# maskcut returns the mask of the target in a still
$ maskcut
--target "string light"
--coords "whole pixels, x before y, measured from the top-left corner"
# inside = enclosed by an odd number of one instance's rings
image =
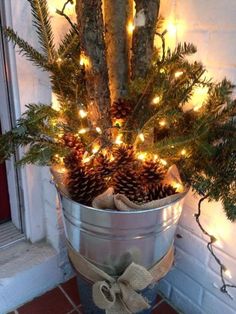
[[[175,72],[174,76],[175,74],[175,78],[178,78],[182,76],[184,72],[182,71],[179,71]]]
[[[96,127],[95,130],[98,132],[96,133],[102,134],[102,131],[100,127]]]
[[[160,96],[155,96],[152,101],[152,103],[156,105],[157,104],[160,102]]]
[[[158,71],[163,74],[164,72],[165,74],[165,69],[162,68]]]
[[[61,64],[63,60],[61,60],[63,59],[59,57],[56,61],[58,64]]]
[[[82,53],[80,56],[80,65],[82,66],[89,67],[90,65],[90,63],[89,58]]]
[[[99,151],[101,147],[98,145],[96,144],[93,146],[92,153],[95,154]]]
[[[141,132],[138,136],[141,141],[144,142],[145,140],[144,134],[142,133]]]
[[[186,149],[182,149],[181,151],[181,155],[184,156],[188,153],[187,152]]]
[[[123,123],[123,120],[121,119],[116,119],[113,124],[114,126],[121,127]]]
[[[115,140],[115,144],[120,145],[124,142],[122,140],[123,134],[118,134]]]
[[[162,159],[160,159],[160,163],[165,166],[167,166],[167,164],[168,164],[166,160]]]
[[[166,121],[165,120],[161,120],[160,122],[159,120],[159,125],[163,127],[164,126],[166,125]]]
[[[135,26],[133,22],[131,21],[130,21],[127,26],[127,31],[129,35],[132,35],[135,28]]]
[[[142,160],[140,161],[145,161],[146,157],[147,157],[147,153],[145,152],[141,152],[137,154],[137,159]]]
[[[209,237],[209,240],[207,244],[207,248],[213,257],[216,263],[219,265],[220,269],[220,274],[222,285],[220,288],[214,284],[217,288],[219,288],[221,292],[227,295],[232,299],[234,299],[233,298],[230,293],[229,294],[228,288],[236,288],[236,285],[231,284],[227,284],[224,275],[231,279],[232,277],[231,273],[222,263],[219,257],[216,255],[215,250],[213,244],[218,240],[208,232],[205,229],[202,225],[200,221],[201,211],[202,202],[207,199],[210,196],[206,194],[198,201],[198,210],[196,214],[195,212],[195,219],[199,227],[203,233],[205,235]]]
[[[183,191],[183,187],[182,184],[181,184],[178,182],[173,182],[172,185],[176,190],[178,192],[182,192]]]
[[[55,94],[53,92],[52,94],[52,109],[54,109],[56,111],[60,111],[61,107],[60,103],[57,98]]]
[[[224,273],[228,278],[232,279],[232,276],[230,271],[228,270],[230,269],[226,269],[225,268]]]
[[[87,128],[83,128],[79,130],[78,133],[79,134],[84,134],[88,132],[90,130]]]
[[[167,30],[169,35],[172,37],[176,36],[177,32],[177,28],[176,24],[175,24],[171,21],[169,21],[167,25]]]
[[[83,109],[80,109],[79,112],[79,114],[82,119],[86,117],[87,117],[88,113],[88,112]]]

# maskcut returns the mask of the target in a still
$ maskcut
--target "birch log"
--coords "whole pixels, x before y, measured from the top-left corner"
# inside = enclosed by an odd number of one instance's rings
[[[153,52],[154,44],[154,38],[156,29],[157,19],[159,14],[160,0],[135,0],[136,20],[136,26],[134,30],[132,42],[132,52],[131,65],[132,79],[139,77],[144,78],[147,74],[151,61]],[[143,20],[139,27],[138,20]]]
[[[110,84],[111,99],[113,101],[125,95],[126,93],[129,76],[129,64],[130,56],[131,40],[131,36],[132,35],[128,34],[127,27],[130,21],[132,23],[133,13],[133,0],[105,0],[104,3],[106,36],[107,56]]]
[[[104,130],[108,131],[112,124],[109,113],[110,105],[110,97],[108,73],[104,35],[104,28],[102,8],[102,0],[76,0],[76,8],[79,32],[80,33],[81,47],[83,52],[89,60],[89,64],[86,68],[86,78],[87,90],[90,100],[90,104],[88,110],[90,115],[98,126]]]

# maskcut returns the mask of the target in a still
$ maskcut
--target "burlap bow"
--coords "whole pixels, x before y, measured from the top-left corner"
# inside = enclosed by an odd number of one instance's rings
[[[106,310],[106,314],[125,314],[136,313],[150,307],[148,303],[141,294],[137,292],[144,289],[153,282],[160,280],[170,269],[173,263],[174,257],[174,250],[172,246],[166,255],[148,271],[142,266],[132,263],[128,266],[122,275],[118,278],[112,277],[91,263],[73,249],[71,245],[67,243],[69,257],[77,272],[90,281],[94,282],[92,289],[94,303],[101,309]]]
[[[131,263],[122,275],[116,280],[113,278],[111,276],[109,282],[105,281],[99,281],[94,284],[92,289],[93,293],[93,299],[95,304],[100,308],[106,310],[106,313],[117,313],[115,314],[124,313],[135,313],[148,308],[151,306],[145,300],[137,291],[140,291],[146,288],[153,280],[152,275],[143,267],[134,263]]]

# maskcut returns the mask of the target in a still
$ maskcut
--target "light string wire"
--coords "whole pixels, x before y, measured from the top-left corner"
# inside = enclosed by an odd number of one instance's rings
[[[222,285],[220,288],[220,291],[228,296],[232,299],[233,299],[228,290],[228,288],[236,288],[236,285],[232,284],[228,284],[226,283],[225,274],[224,274],[227,269],[226,267],[221,261],[217,255],[216,256],[215,250],[213,245],[217,240],[214,236],[207,232],[205,228],[202,225],[200,221],[200,217],[202,213],[202,205],[203,201],[207,199],[209,195],[205,195],[199,200],[198,205],[198,211],[194,216],[199,227],[203,233],[204,234],[210,238],[210,241],[208,241],[207,246],[207,248],[213,257],[220,268],[220,274]]]
[[[67,0],[64,4],[62,10],[56,9],[56,13],[64,17],[69,23],[78,36],[79,36],[79,32],[76,24],[73,23],[70,18],[65,12],[66,8],[69,3],[73,4],[74,3],[73,0]]]

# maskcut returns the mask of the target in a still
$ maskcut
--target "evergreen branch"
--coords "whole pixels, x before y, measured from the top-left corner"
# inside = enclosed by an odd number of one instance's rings
[[[70,30],[65,36],[61,42],[58,49],[58,56],[61,58],[63,58],[68,55],[74,54],[74,52],[75,50],[78,54],[78,50],[80,53],[80,45],[78,36],[74,30],[75,29],[70,29]]]
[[[33,25],[35,26],[38,36],[41,47],[43,51],[47,57],[50,64],[55,58],[56,54],[55,50],[53,34],[51,25],[50,21],[48,8],[46,0],[28,0],[29,4],[30,2],[32,14],[34,18]]]
[[[14,46],[18,45],[19,49],[19,53],[24,56],[26,57],[26,59],[32,62],[37,66],[41,67],[45,70],[49,70],[50,66],[47,61],[47,58],[30,45],[24,40],[18,36],[18,35],[14,30],[9,27],[3,30],[4,34],[7,38],[8,40],[12,42]]]

